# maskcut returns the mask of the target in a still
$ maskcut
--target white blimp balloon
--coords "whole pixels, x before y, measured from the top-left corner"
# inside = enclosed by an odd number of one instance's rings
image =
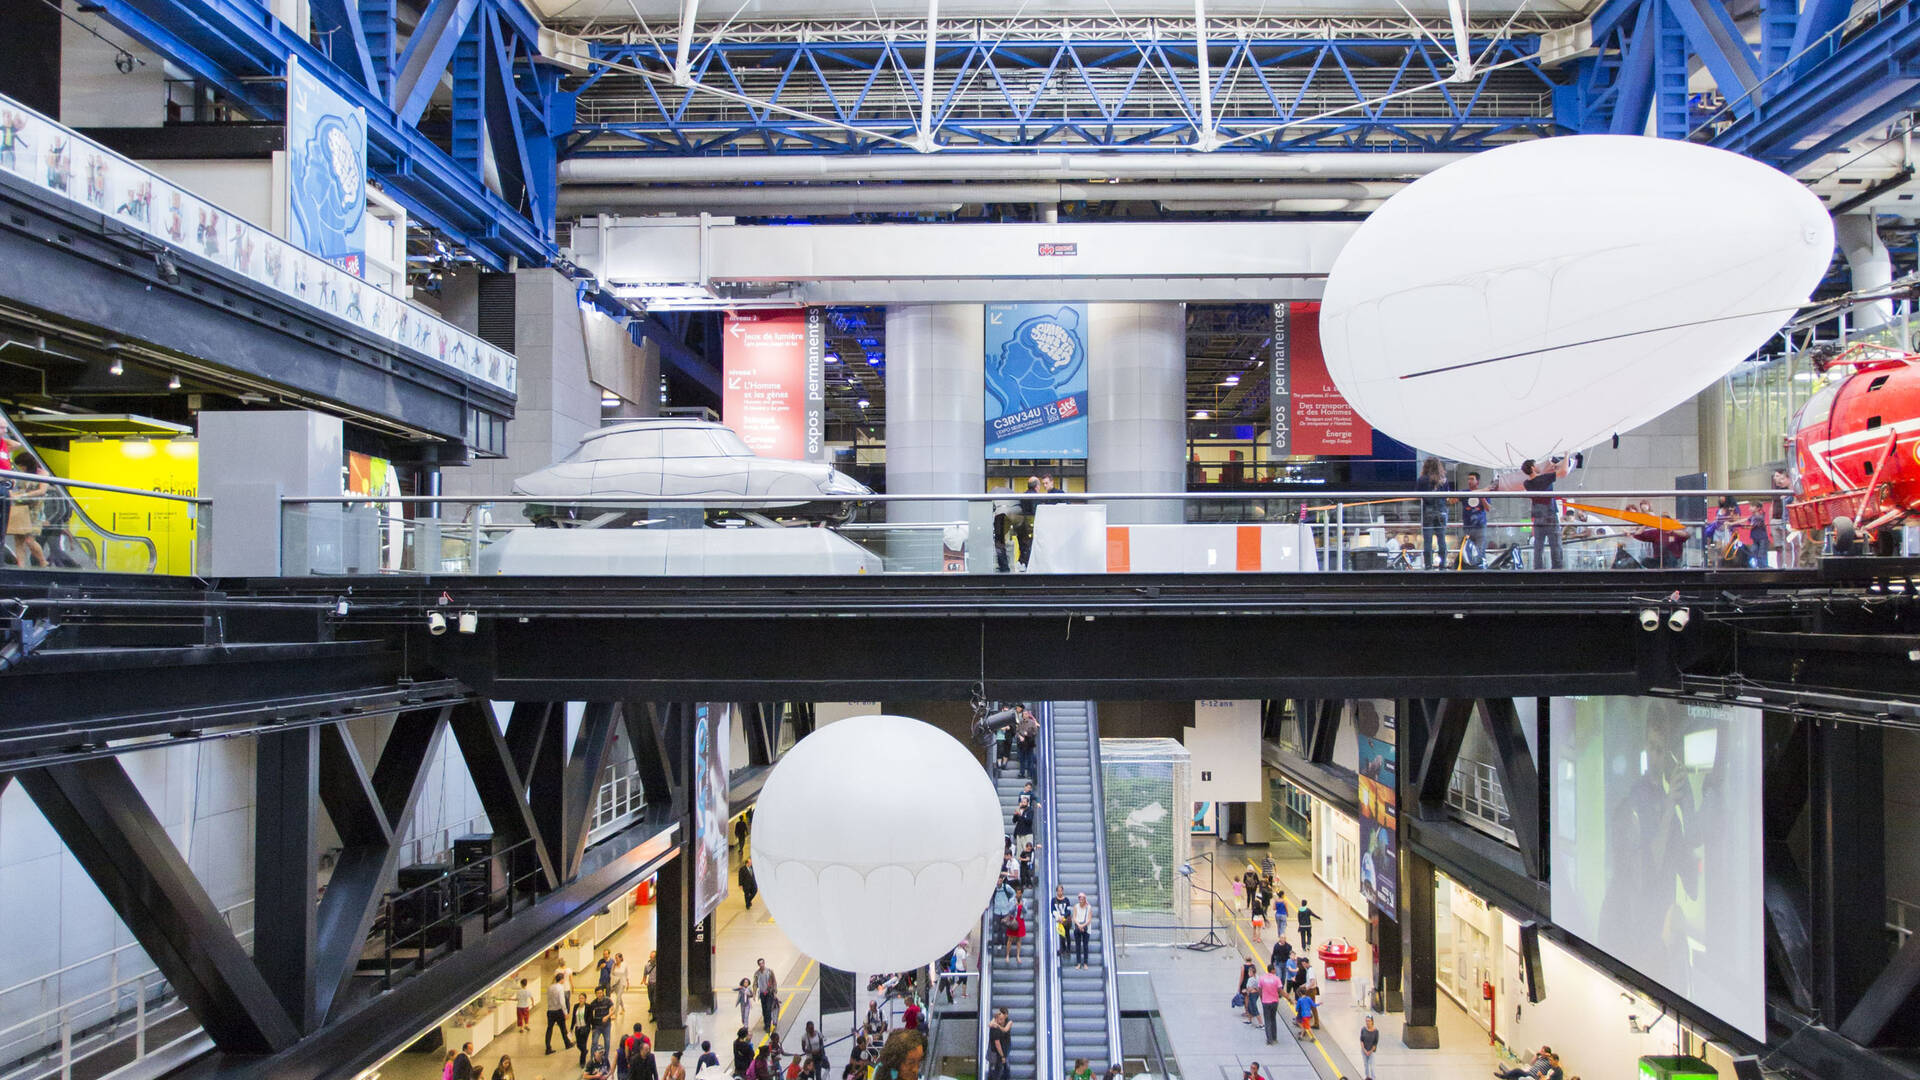
[[[1818,199],[1794,179],[1744,156],[1685,142],[1633,136],[1565,136],[1506,146],[1443,167],[1392,197],[1355,232],[1330,270],[1319,321],[1328,373],[1355,410],[1376,428],[1425,452],[1495,468],[1585,448],[1656,417],[1710,385],[1781,328],[1821,279],[1834,251],[1831,220]]]
[[[754,813],[751,849],[759,888],[779,926],[801,951],[828,966],[867,973],[904,971],[937,960],[977,924],[997,882],[1003,835],[1000,804],[990,781],[967,747],[933,726],[907,717],[867,714],[824,725],[788,750],[764,782]]]

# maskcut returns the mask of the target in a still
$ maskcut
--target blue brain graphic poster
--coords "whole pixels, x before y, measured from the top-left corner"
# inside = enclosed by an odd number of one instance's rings
[[[357,275],[364,276],[366,196],[366,123],[364,110],[349,103],[296,62],[289,63],[286,147],[288,160],[289,238],[298,246]]]
[[[1087,308],[1085,304],[989,304],[985,306],[985,456],[990,459],[1085,458],[1088,454]]]

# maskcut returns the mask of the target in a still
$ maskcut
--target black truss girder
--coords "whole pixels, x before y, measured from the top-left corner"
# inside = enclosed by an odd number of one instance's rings
[[[407,712],[396,717],[371,777],[367,777],[343,725],[330,730],[338,744],[332,754],[322,753],[323,769],[329,757],[358,775],[341,778],[341,787],[327,803],[331,817],[335,804],[358,806],[353,816],[376,819],[362,823],[360,836],[350,841],[343,832],[343,843],[316,917],[314,996],[315,1013],[323,1020],[335,1013],[346,998],[367,938],[378,915],[384,889],[393,876],[401,848],[394,838],[403,835],[428,775],[426,767],[440,738],[449,708]]]
[[[1920,986],[1920,935],[1910,935],[1893,959],[1867,989],[1840,1026],[1840,1034],[1862,1046],[1871,1046],[1879,1040],[1891,1021],[1910,1007]]]
[[[623,703],[622,717],[648,805],[674,809],[684,805],[684,787],[678,764],[669,745],[670,717],[678,706],[671,703],[644,701],[627,701]]]
[[[1516,707],[1509,697],[1481,701],[1481,712],[1487,723],[1498,757],[1497,767],[1508,805],[1511,824],[1528,876],[1543,880],[1548,872],[1544,842],[1548,833],[1544,817],[1547,806],[1541,786],[1541,776],[1519,720]],[[1543,716],[1536,722],[1545,727],[1548,720]]]
[[[283,1008],[302,1032],[310,1030],[324,1014],[316,1008],[316,968],[317,820],[320,801],[320,729],[308,727],[266,734],[255,740],[254,960]]]
[[[1763,886],[1766,933],[1766,955],[1794,1007],[1809,1016],[1814,1011],[1809,883],[1792,850],[1791,835],[1807,806],[1810,777],[1808,751],[1810,723],[1790,717],[1774,717],[1769,720],[1785,729],[1766,766],[1762,789],[1763,807],[1764,882]]]
[[[1,677],[8,707],[0,717],[0,760],[10,764],[79,758],[103,752],[108,741],[155,735],[185,736],[228,726],[313,724],[465,697],[468,693],[451,679],[411,680],[404,654],[380,640],[285,644],[237,644],[147,648],[108,647],[38,652]]]
[[[291,1045],[299,1036],[295,1026],[117,759],[100,759],[23,771],[18,777],[44,816],[221,1050],[244,1054],[272,1053]]]
[[[1189,616],[1144,611],[1115,617],[931,618],[880,613],[832,621],[760,616],[718,619],[538,617],[482,620],[482,634],[416,638],[433,661],[489,698],[528,701],[843,699],[965,699],[985,673],[988,694],[1011,699],[1054,697],[1177,699],[1219,694],[1237,697],[1482,696],[1501,694],[1642,693],[1664,672],[1641,656],[1661,635],[1643,633],[1630,615],[1401,616],[1374,618],[1217,613]],[[1567,643],[1549,659],[1536,646],[1550,636]]]
[[[508,744],[517,724],[543,731],[547,726],[548,707],[541,705],[524,710],[516,705],[506,737],[502,735],[490,703],[475,700],[453,708],[449,722],[463,758],[493,829],[496,851],[531,839],[547,887],[551,888],[561,880],[529,800],[527,784],[521,773],[517,755]]]
[[[1413,808],[1419,816],[1437,820],[1447,817],[1446,804],[1452,776],[1475,709],[1473,699],[1453,698],[1443,700],[1434,714],[1413,779],[1413,788],[1418,800]],[[1410,749],[1418,743],[1410,743]]]
[[[652,814],[590,850],[576,879],[539,898],[533,905],[386,993],[336,1012],[326,1025],[291,1049],[265,1058],[210,1054],[173,1075],[173,1080],[352,1080],[385,1056],[389,1049],[417,1035],[423,1023],[450,1013],[473,999],[476,987],[484,987],[528,962],[564,933],[649,876],[676,850],[673,823]]]

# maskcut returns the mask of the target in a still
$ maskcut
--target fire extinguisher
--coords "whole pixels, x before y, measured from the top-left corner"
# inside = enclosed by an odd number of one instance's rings
[[[1496,996],[1493,984],[1489,981],[1483,980],[1482,996],[1488,1003],[1488,1012],[1490,1045],[1496,1044],[1498,1040],[1497,1031],[1497,1010],[1494,1005]]]

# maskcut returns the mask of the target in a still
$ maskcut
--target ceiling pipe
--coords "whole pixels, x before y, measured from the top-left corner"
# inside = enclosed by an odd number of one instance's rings
[[[1471,153],[1325,152],[1289,154],[1235,153],[1201,155],[1190,153],[1069,153],[1045,154],[947,152],[919,155],[663,158],[620,156],[578,156],[560,164],[560,180],[570,183],[721,183],[922,180],[1231,179],[1381,179],[1422,176]]]
[[[1233,203],[1233,208],[1259,208],[1278,200],[1377,200],[1391,196],[1406,185],[1390,182],[1343,181],[1304,183],[1027,183],[844,185],[769,187],[691,188],[636,187],[615,185],[571,186],[562,189],[558,203],[561,214],[685,212],[766,212],[770,206],[786,209],[855,207],[851,212],[905,209],[927,205],[1136,201]]]

